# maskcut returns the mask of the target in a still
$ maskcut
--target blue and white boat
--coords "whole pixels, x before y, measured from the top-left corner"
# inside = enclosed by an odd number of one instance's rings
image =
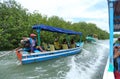
[[[43,61],[57,58],[71,55],[80,53],[82,51],[83,45],[84,43],[80,41],[76,43],[76,47],[75,48],[63,49],[59,50],[55,50],[49,51],[41,52],[37,50],[35,50],[35,53],[30,53],[26,51],[22,50],[23,51],[17,50],[16,49],[16,54],[18,58],[22,64],[26,64],[30,63]],[[40,25],[36,25],[32,27],[32,28],[36,30],[38,34],[38,46],[40,46],[40,32],[41,30],[60,33],[71,35],[80,35],[81,38],[82,34],[81,32],[77,32],[69,30],[61,29],[63,28],[58,28],[50,26],[47,26],[42,24]]]
[[[113,37],[114,39],[113,34],[115,32],[119,32],[120,30],[120,8],[119,10],[120,6],[120,0],[108,0],[108,4],[109,16],[109,24],[110,38],[110,51],[107,63],[106,67],[104,71],[103,79],[120,79],[120,71],[118,75],[118,72],[116,72],[114,64],[114,60],[113,47]]]

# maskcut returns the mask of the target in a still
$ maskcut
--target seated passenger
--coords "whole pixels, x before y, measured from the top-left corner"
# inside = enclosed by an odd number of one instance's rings
[[[26,37],[22,37],[22,40],[20,42],[20,48],[18,49],[23,48],[25,49],[23,50],[30,52],[30,43],[29,39],[31,38]]]
[[[120,53],[120,47],[116,46],[114,48],[114,58],[115,58],[119,57]]]
[[[74,40],[72,38],[71,41],[70,48],[75,48],[76,47],[75,44]]]
[[[115,41],[114,46],[114,60],[115,70],[118,70],[120,73],[120,37]]]
[[[34,50],[39,49],[42,53],[44,51],[41,46],[37,46],[37,44],[36,35],[34,34],[30,34],[30,52],[34,52]]]
[[[115,69],[119,71],[120,73],[120,46],[115,46],[114,49],[114,63]]]
[[[42,45],[44,49],[45,50],[49,51],[50,49],[47,43],[43,42]]]
[[[65,40],[64,38],[62,44],[67,44],[66,38]]]
[[[53,44],[49,44],[50,48],[50,51],[54,51],[55,49]]]
[[[120,46],[115,46],[114,49],[114,71],[115,79],[120,79]]]
[[[64,49],[68,49],[68,47],[66,39],[63,39],[62,48]]]
[[[54,42],[54,46],[56,50],[62,49],[61,48],[61,46],[58,41],[58,38],[56,38]]]

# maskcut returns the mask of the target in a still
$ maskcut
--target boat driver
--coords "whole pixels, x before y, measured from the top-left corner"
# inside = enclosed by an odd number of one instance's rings
[[[36,34],[32,34],[34,33],[30,34],[30,52],[32,53],[36,50],[38,49],[39,50],[42,52],[44,51],[41,46],[37,46]]]

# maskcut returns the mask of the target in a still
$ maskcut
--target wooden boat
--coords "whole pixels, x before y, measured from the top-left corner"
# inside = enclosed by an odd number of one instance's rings
[[[30,53],[26,51],[22,50],[16,50],[16,54],[18,59],[18,61],[19,59],[22,64],[26,64],[30,63],[43,61],[57,58],[71,55],[80,53],[82,50],[82,48],[84,43],[80,41],[81,42],[77,42],[76,45],[76,47],[74,48],[67,49],[55,50],[43,52],[41,52],[38,50],[33,51],[36,53]],[[40,30],[47,30],[48,31],[62,33],[72,35],[80,35],[81,37],[82,33],[81,32],[77,32],[69,30],[61,29],[63,28],[58,28],[50,26],[42,25],[35,25],[37,26],[33,26],[32,28],[37,30],[38,36],[38,45],[40,45],[40,37],[39,39],[40,35],[39,37]]]
[[[103,79],[120,79],[120,72],[118,73],[119,72],[115,70],[114,61],[114,59],[113,54],[114,56],[113,51],[113,33],[115,32],[119,32],[120,30],[120,8],[119,10],[120,5],[120,1],[118,0],[108,0],[108,4],[109,14],[109,26],[110,30],[109,28],[110,32],[110,51],[107,63],[106,67],[104,72]]]

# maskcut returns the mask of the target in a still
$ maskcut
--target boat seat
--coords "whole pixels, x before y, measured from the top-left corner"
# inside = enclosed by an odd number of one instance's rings
[[[55,51],[54,45],[50,44],[49,47],[50,45],[50,51]]]
[[[50,51],[50,47],[49,49],[47,44],[43,42],[42,44],[44,48],[44,50]]]
[[[64,49],[68,49],[68,45],[66,44],[62,44],[62,48]]]

